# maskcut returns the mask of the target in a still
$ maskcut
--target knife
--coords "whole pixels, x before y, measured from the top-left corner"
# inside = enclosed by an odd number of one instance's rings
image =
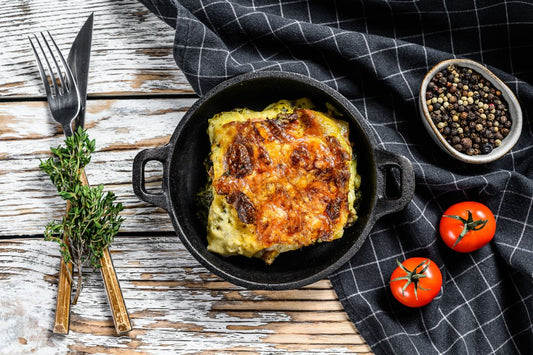
[[[93,14],[91,14],[82,27],[76,37],[69,53],[67,61],[78,87],[80,100],[80,112],[74,123],[73,131],[76,131],[78,127],[84,128],[84,122],[87,94],[88,74],[92,39],[93,19]],[[106,291],[108,302],[110,306],[116,331],[119,335],[132,330],[131,324],[110,254],[108,249],[106,248],[100,261],[102,267],[100,268]],[[69,318],[70,308],[72,263],[66,264],[62,259],[60,269],[56,309],[56,315],[53,333],[67,334],[69,327]],[[82,183],[89,186],[84,170],[81,175]]]
[[[92,13],[86,21],[78,33],[73,43],[68,56],[67,61],[78,87],[80,102],[80,112],[74,124],[73,131],[77,131],[77,127],[84,127],[84,122],[86,102],[87,93],[88,75],[92,40],[93,20],[94,14]]]
[[[78,87],[80,102],[80,112],[74,123],[73,131],[75,132],[79,126],[83,127],[85,113],[90,51],[92,39],[93,17],[92,13],[78,33],[73,43],[68,56],[67,62]],[[59,275],[55,318],[53,332],[59,334],[68,334],[69,330],[70,310],[72,279],[72,273],[73,267],[71,262],[67,263],[61,258]],[[83,182],[88,183],[84,172],[81,177]],[[64,238],[64,242],[68,244],[68,239]],[[67,211],[71,208],[67,203]]]

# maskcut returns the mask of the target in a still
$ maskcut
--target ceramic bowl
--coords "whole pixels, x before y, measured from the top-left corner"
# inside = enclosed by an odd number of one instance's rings
[[[518,100],[510,89],[494,74],[483,65],[475,61],[467,59],[451,59],[440,62],[431,69],[426,75],[423,80],[420,88],[419,101],[419,109],[423,123],[427,131],[440,148],[449,155],[465,163],[480,164],[490,163],[499,159],[509,152],[517,142],[520,136],[522,128],[522,112]],[[493,85],[495,89],[499,90],[508,105],[509,114],[512,124],[509,134],[501,141],[501,145],[494,148],[489,154],[469,155],[459,151],[446,141],[431,118],[426,101],[426,92],[428,85],[433,77],[439,72],[451,65],[470,68],[481,75]]]

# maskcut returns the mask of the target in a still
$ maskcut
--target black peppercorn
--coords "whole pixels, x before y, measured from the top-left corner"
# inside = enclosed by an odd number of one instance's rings
[[[488,154],[493,150],[493,146],[490,144],[484,144],[481,148],[482,155],[483,154]]]

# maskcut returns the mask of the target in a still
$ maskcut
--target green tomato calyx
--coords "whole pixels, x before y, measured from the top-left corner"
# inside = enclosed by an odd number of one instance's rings
[[[418,295],[417,293],[418,289],[426,291],[430,289],[421,288],[418,281],[422,278],[426,278],[427,276],[425,273],[428,268],[430,264],[429,259],[425,259],[412,270],[409,270],[402,264],[397,260],[396,261],[398,266],[407,273],[407,275],[396,278],[390,281],[391,282],[403,280],[406,280],[406,282],[402,288],[402,295],[403,295],[408,286],[412,283],[414,284],[414,291],[415,297],[418,301]],[[419,268],[423,268],[419,271],[418,270]]]
[[[473,216],[470,210],[466,210],[469,218],[465,219],[459,216],[453,215],[443,215],[443,217],[452,218],[461,221],[463,224],[463,229],[457,238],[457,239],[452,247],[452,250],[458,244],[469,231],[477,231],[483,229],[488,222],[488,220],[478,219],[480,220],[473,220]]]

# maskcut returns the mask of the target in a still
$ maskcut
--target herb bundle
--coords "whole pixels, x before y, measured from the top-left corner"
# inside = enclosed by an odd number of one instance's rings
[[[103,185],[91,187],[85,181],[83,168],[91,161],[91,155],[95,149],[95,140],[90,140],[86,131],[80,128],[71,136],[66,138],[64,147],[51,148],[52,157],[40,163],[41,170],[48,174],[52,182],[56,187],[60,196],[67,201],[67,212],[61,221],[52,221],[46,227],[44,233],[44,240],[58,242],[65,263],[71,262],[75,265],[77,273],[77,285],[73,305],[76,303],[82,288],[82,268],[87,264],[95,268],[101,267],[100,260],[104,251],[112,242],[119,229],[123,219],[119,214],[123,209],[122,203],[115,203],[116,197],[112,192],[103,193]],[[69,274],[71,281],[73,276]]]

